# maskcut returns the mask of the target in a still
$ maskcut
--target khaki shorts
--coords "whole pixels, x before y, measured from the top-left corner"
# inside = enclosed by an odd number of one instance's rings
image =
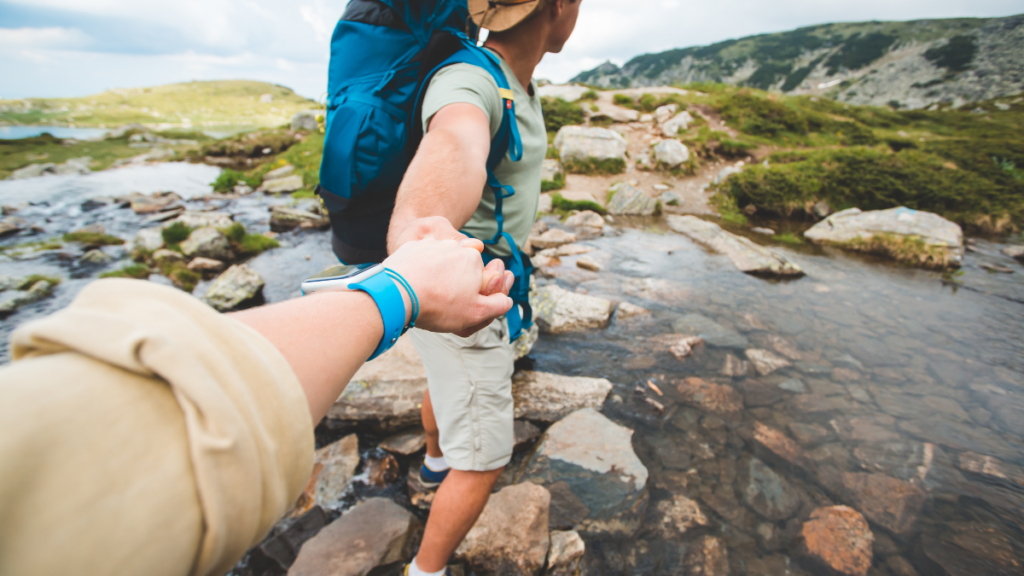
[[[490,471],[506,465],[511,458],[514,440],[513,429],[514,410],[511,388],[514,357],[508,338],[507,324],[504,318],[493,322],[486,328],[467,338],[449,334],[440,334],[414,329],[409,334],[425,365],[431,401],[440,434],[440,446],[447,462],[453,469],[465,471]]]

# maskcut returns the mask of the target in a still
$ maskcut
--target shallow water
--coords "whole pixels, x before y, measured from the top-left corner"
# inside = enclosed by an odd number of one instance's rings
[[[11,140],[35,137],[45,133],[48,133],[57,138],[64,139],[71,138],[83,140],[94,138],[100,138],[109,132],[109,130],[100,128],[85,128],[50,126],[0,126],[0,139]]]
[[[963,274],[951,276],[899,266],[880,259],[810,246],[772,245],[805,268],[806,277],[781,283],[741,274],[725,259],[669,231],[659,219],[623,219],[599,237],[580,240],[595,249],[587,255],[605,266],[600,274],[575,268],[575,257],[566,257],[541,284],[556,282],[568,289],[644,306],[652,315],[611,323],[609,329],[542,338],[517,367],[609,379],[615,386],[603,412],[635,431],[633,446],[650,472],[648,511],[636,536],[588,542],[587,574],[679,574],[682,550],[700,535],[715,535],[727,545],[732,574],[802,574],[796,560],[794,532],[814,507],[834,504],[863,505],[837,490],[828,473],[871,472],[906,482],[928,496],[911,530],[895,535],[873,521],[875,575],[894,574],[889,568],[909,561],[919,574],[1020,574],[1024,559],[1024,478],[963,470],[972,453],[993,457],[1007,465],[1024,466],[1024,267],[1001,254],[999,241],[976,240],[964,258]],[[228,211],[255,233],[268,230],[268,205],[291,200],[259,197],[203,202],[218,169],[200,165],[162,164],[92,174],[0,183],[0,203],[34,202],[17,213],[43,232],[0,240],[5,245],[52,238],[85,225],[102,222],[110,233],[129,239],[143,226],[141,217],[115,206],[85,211],[80,203],[91,197],[172,189],[188,199],[188,208]],[[62,308],[100,272],[118,268],[128,261],[121,246],[105,248],[116,260],[106,265],[82,265],[73,246],[28,260],[0,257],[0,275],[50,274],[66,278],[52,298],[24,308],[0,323],[0,358],[6,360],[6,339],[16,325]],[[298,282],[334,263],[327,232],[298,232],[281,235],[282,246],[249,262],[266,280],[265,296],[270,303],[297,296]],[[786,519],[768,521],[744,503],[741,469],[753,456],[763,460],[800,495],[800,510]],[[687,405],[675,386],[688,376],[732,387],[743,396],[741,412],[719,415]],[[710,524],[668,539],[658,531],[658,503],[680,494],[697,501]],[[751,439],[754,422],[763,423],[798,441],[810,469],[797,469],[774,460]],[[719,335],[681,362],[657,339],[693,323],[694,314],[716,324]],[[728,354],[742,360],[748,347],[769,350],[792,364],[768,375],[723,376],[721,372]],[[985,263],[1009,266],[1016,274],[992,274],[979,267]],[[393,496],[402,490],[399,484],[381,492]],[[208,282],[193,291],[202,296]]]

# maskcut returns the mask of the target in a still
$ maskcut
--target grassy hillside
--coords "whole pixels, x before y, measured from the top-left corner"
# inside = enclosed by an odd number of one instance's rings
[[[114,127],[131,123],[139,123],[158,129],[214,129],[219,126],[272,127],[287,123],[295,112],[316,107],[316,103],[298,95],[288,88],[263,82],[238,80],[226,81],[193,82],[146,88],[118,89],[80,98],[0,100],[0,124],[17,125],[73,125],[79,127]]]

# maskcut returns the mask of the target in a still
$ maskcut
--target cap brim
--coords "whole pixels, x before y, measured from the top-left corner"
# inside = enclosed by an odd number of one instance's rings
[[[526,19],[542,5],[544,0],[535,0],[514,4],[497,4],[493,8],[487,0],[468,0],[468,6],[470,15],[476,25],[491,31],[499,32],[508,30]]]

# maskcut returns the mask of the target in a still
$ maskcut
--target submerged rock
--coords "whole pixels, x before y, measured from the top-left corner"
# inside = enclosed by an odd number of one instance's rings
[[[1014,547],[1012,538],[1000,531],[994,526],[977,522],[951,522],[938,534],[924,533],[921,538],[921,552],[930,568],[938,568],[932,572],[949,576],[1006,575],[1020,575],[1024,569],[1024,564]]]
[[[746,348],[748,344],[748,339],[735,330],[724,326],[702,315],[690,313],[678,318],[672,322],[673,331],[682,334],[691,334],[701,337],[707,345],[711,346],[729,348]]]
[[[855,510],[847,506],[829,506],[816,509],[812,512],[809,520],[804,524],[800,534],[799,554],[812,570],[816,573],[850,576],[866,576],[872,564],[874,536],[863,516]]]
[[[522,371],[513,374],[512,391],[515,407],[515,417],[542,422],[554,422],[578,410],[585,408],[600,410],[612,388],[611,382],[602,378],[574,377],[542,372]]]
[[[799,495],[789,482],[761,461],[752,457],[746,464],[741,466],[739,477],[739,486],[745,503],[756,512],[768,520],[778,521],[785,520],[791,517],[799,510],[801,503]]]
[[[647,216],[654,215],[658,209],[658,201],[644,192],[627,183],[620,183],[613,189],[614,193],[607,206],[608,213],[618,215],[636,215]]]
[[[205,302],[220,311],[227,311],[244,307],[250,303],[257,303],[262,297],[262,291],[265,283],[262,277],[254,270],[243,264],[238,264],[230,267],[217,278],[207,291],[203,298]]]
[[[585,543],[576,531],[551,531],[550,536],[550,549],[545,576],[578,576],[580,568],[580,563],[586,551]]]
[[[836,472],[828,469],[819,476],[821,484],[838,495],[840,500],[853,506],[873,522],[897,536],[908,537],[913,533],[916,522],[928,498],[926,493],[912,484],[882,474],[868,473]]]
[[[648,471],[632,449],[632,431],[615,423],[590,408],[573,413],[551,426],[541,438],[535,451],[518,475],[517,482],[528,481],[551,487],[557,483],[564,482],[572,496],[577,499],[585,511],[576,528],[581,531],[594,534],[609,533],[631,535],[638,527],[647,495]]]
[[[657,509],[662,517],[657,529],[667,539],[677,538],[696,528],[707,526],[710,522],[696,501],[679,494],[673,494],[671,499],[658,502]]]
[[[288,576],[365,576],[376,567],[411,559],[421,524],[412,514],[390,500],[382,498],[372,498],[358,504],[322,530],[303,545],[295,562],[288,571]]]
[[[759,349],[749,349],[744,352],[747,357],[753,364],[759,375],[764,376],[782,368],[793,366],[790,362],[785,359],[779,357],[768,351]]]
[[[554,334],[604,328],[607,326],[613,307],[611,301],[568,291],[552,283],[531,294],[531,302],[535,320],[542,332]]]
[[[400,338],[393,348],[376,359],[366,363],[358,370],[328,413],[328,417],[339,420],[344,424],[364,424],[378,430],[394,431],[420,424],[422,399],[427,389],[427,376],[422,362],[410,338]]]
[[[835,213],[804,232],[804,236],[816,243],[834,244],[848,249],[885,255],[895,259],[931,268],[959,267],[964,253],[963,234],[959,225],[932,213],[900,207],[884,210],[863,212],[859,209],[853,208]]]
[[[651,313],[646,309],[628,302],[621,302],[617,307],[615,316],[617,320],[623,320],[649,314]]]
[[[754,435],[755,451],[764,458],[773,461],[779,461],[796,469],[801,469],[807,471],[813,471],[815,467],[812,461],[800,447],[783,433],[760,422],[754,421]]]
[[[485,508],[465,538],[455,551],[456,560],[466,562],[476,574],[499,574],[511,576],[535,576],[544,568],[550,545],[548,522],[548,512],[550,497],[548,490],[539,485],[528,482],[507,487],[490,497]]]
[[[693,348],[704,343],[703,337],[695,336],[684,336],[676,342],[670,347],[669,352],[678,360],[682,361],[692,353]]]
[[[698,377],[689,377],[677,383],[677,389],[681,396],[683,402],[707,412],[722,413],[735,413],[743,409],[743,400],[741,395],[729,385],[708,382]]]
[[[0,237],[12,234],[19,232],[27,227],[26,221],[22,218],[17,216],[6,216],[0,220]]]
[[[728,232],[713,223],[702,220],[695,216],[668,216],[667,221],[671,229],[707,247],[726,255],[740,271],[756,275],[779,276],[803,276],[803,271],[799,266],[771,250],[757,244],[746,238]]]
[[[729,570],[728,551],[725,543],[719,538],[712,536],[703,536],[690,544],[684,556],[683,563],[683,575],[688,576],[729,576]]]
[[[738,377],[746,377],[748,370],[746,361],[744,361],[732,354],[727,354],[721,371],[722,375],[735,378]]]
[[[35,303],[48,297],[52,294],[54,285],[46,280],[39,280],[32,285],[27,291],[21,292],[3,301],[0,305],[0,318],[5,318],[20,308],[29,304]]]

